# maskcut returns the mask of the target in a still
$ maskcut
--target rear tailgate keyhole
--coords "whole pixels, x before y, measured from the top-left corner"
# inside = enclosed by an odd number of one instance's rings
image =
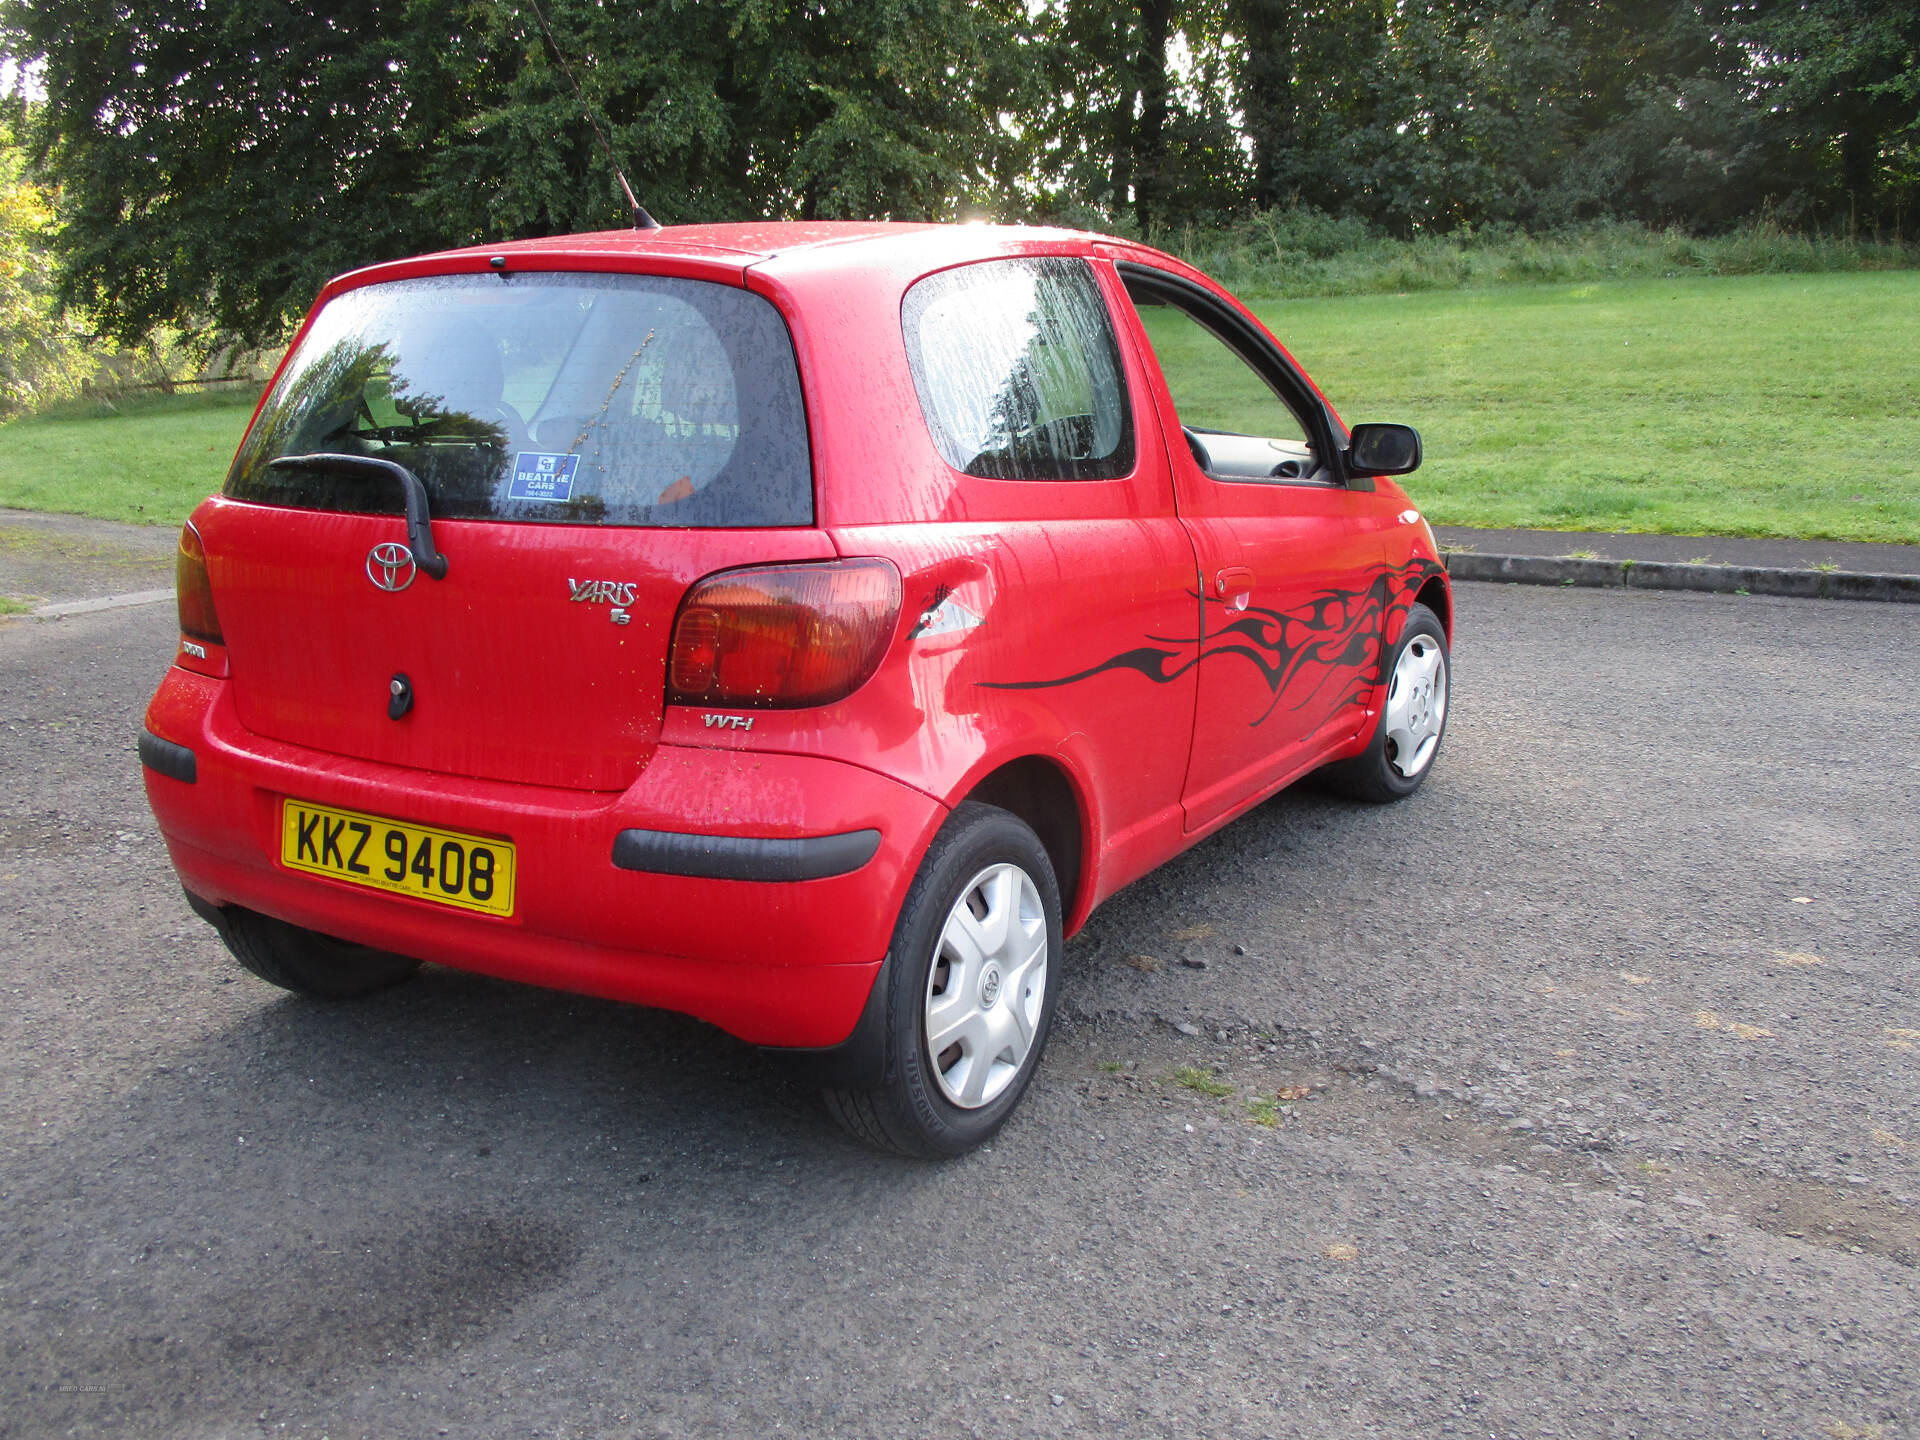
[[[412,708],[414,701],[414,693],[410,678],[403,672],[396,672],[391,679],[389,690],[388,713],[390,719],[397,721],[404,717]]]

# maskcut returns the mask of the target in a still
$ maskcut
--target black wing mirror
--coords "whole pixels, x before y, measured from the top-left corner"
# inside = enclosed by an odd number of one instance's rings
[[[1418,468],[1422,459],[1422,443],[1418,432],[1410,426],[1394,424],[1360,424],[1352,427],[1345,459],[1347,472],[1354,476],[1388,476],[1408,474]]]

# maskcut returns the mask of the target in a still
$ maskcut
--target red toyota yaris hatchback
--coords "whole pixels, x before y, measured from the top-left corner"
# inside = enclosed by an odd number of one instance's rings
[[[1430,771],[1446,720],[1451,599],[1429,527],[1388,477],[1419,464],[1419,437],[1402,425],[1344,426],[1305,374],[1247,311],[1192,267],[1139,245],[1050,229],[841,224],[685,227],[549,239],[430,256],[353,272],[326,287],[260,405],[220,494],[198,507],[180,537],[178,656],[150,706],[140,746],[150,800],[191,903],[254,974],[309,996],[355,996],[405,979],[421,960],[694,1014],[752,1043],[815,1052],[832,1112],[862,1139],[918,1155],[956,1155],[992,1135],[1019,1100],[1041,1055],[1061,978],[1061,945],[1101,900],[1300,776],[1320,769],[1372,801],[1408,795]]]

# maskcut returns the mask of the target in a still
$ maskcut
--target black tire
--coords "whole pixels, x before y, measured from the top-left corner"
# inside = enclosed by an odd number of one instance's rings
[[[1048,855],[1032,829],[1014,815],[991,806],[968,801],[957,808],[934,840],[908,892],[880,982],[886,988],[880,1081],[866,1088],[830,1088],[822,1092],[829,1114],[853,1136],[874,1147],[917,1158],[938,1159],[960,1156],[992,1138],[1016,1108],[1041,1059],[1054,1010],[1063,953],[1061,906],[1057,883]],[[926,1040],[926,1015],[930,984],[946,922],[978,877],[1001,864],[1013,865],[1031,881],[1040,903],[1046,939],[1045,970],[1031,1042],[1014,1076],[986,1103],[966,1109],[949,1099]],[[1021,1003],[1010,983],[1004,1000],[1009,1006]]]
[[[386,989],[411,977],[419,967],[419,961],[326,936],[264,915],[235,907],[224,912],[221,937],[240,964],[255,976],[287,990],[312,998],[339,999],[358,997]]]
[[[1413,776],[1406,775],[1395,765],[1395,747],[1388,734],[1389,702],[1382,703],[1379,721],[1367,748],[1355,757],[1325,767],[1320,776],[1331,790],[1368,803],[1386,803],[1406,798],[1417,790],[1435,766],[1447,721],[1451,666],[1444,628],[1433,611],[1418,603],[1410,606],[1403,632],[1388,658],[1386,669],[1390,690],[1403,654],[1418,643],[1437,646],[1441,663],[1441,715],[1433,749]]]

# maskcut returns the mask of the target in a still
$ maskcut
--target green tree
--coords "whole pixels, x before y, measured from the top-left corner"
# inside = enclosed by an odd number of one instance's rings
[[[775,0],[660,0],[648,5],[608,7],[582,0],[559,0],[546,6],[556,39],[648,208],[664,221],[764,218],[941,218],[1002,179],[1016,146],[999,115],[1030,105],[1035,79],[1018,43],[1024,11],[1010,0],[883,0],[822,5]],[[482,45],[467,87],[472,111],[438,137],[424,203],[476,231],[492,223],[516,234],[565,232],[624,223],[617,187],[530,8],[480,4]]]
[[[0,115],[0,419],[70,393],[82,376],[83,361],[78,337],[56,312],[53,256],[50,247],[54,221],[53,195],[27,174],[26,154],[17,138],[22,111],[16,105]]]
[[[108,340],[131,345],[172,330],[212,343],[271,343],[330,273],[430,248],[626,224],[624,201],[559,61],[563,55],[647,206],[662,220],[1030,215],[1144,233],[1292,202],[1407,233],[1500,222],[1534,225],[1611,216],[1703,227],[1728,226],[1766,208],[1784,217],[1900,226],[1920,194],[1920,0],[636,0],[545,0],[552,43],[526,0],[44,0],[0,0],[0,52],[40,64],[48,93],[27,128],[36,167],[57,198],[57,225],[15,206],[15,229],[58,256],[58,298]]]
[[[1739,41],[1739,18],[1751,8],[1743,0],[1619,0],[1556,0],[1552,14],[1567,36],[1573,74],[1560,102],[1569,149],[1540,189],[1539,203],[1527,218],[1552,224],[1580,218],[1630,218],[1654,224],[1710,229],[1733,223],[1765,205],[1780,183],[1779,156],[1764,132],[1764,111],[1755,94],[1749,48]]]
[[[1537,225],[1598,216],[1629,216],[1659,223],[1728,222],[1762,201],[1769,159],[1745,77],[1746,55],[1731,33],[1731,6],[1714,9],[1693,0],[1279,0],[1233,0],[1235,22],[1248,35],[1240,72],[1254,163],[1253,199],[1264,206],[1294,200],[1334,213],[1359,216],[1400,233],[1500,222]]]
[[[1043,78],[1037,105],[1020,123],[1028,142],[1032,210],[1098,226],[1129,225],[1143,235],[1168,224],[1214,220],[1244,204],[1247,162],[1234,116],[1233,65],[1227,51],[1226,8],[1219,0],[1058,0],[1036,11],[1032,41]]]
[[[3,0],[0,37],[11,55],[42,60],[48,93],[34,134],[41,163],[62,181],[62,300],[94,317],[105,336],[132,344],[164,328],[257,344],[279,335],[328,275],[357,265],[447,245],[625,224],[624,202],[529,7],[496,0],[351,0],[324,6],[276,0]],[[546,8],[558,39],[646,204],[663,220],[942,215],[1003,179],[1012,146],[999,112],[1024,105],[1031,65],[1018,44],[1025,12],[1016,0],[653,0],[633,6],[554,0]]]
[[[1059,0],[1038,12],[1035,51],[1044,78],[1036,104],[1022,119],[1030,168],[1029,208],[1042,217],[1076,220],[1123,214],[1130,208],[1133,179],[1138,10],[1127,0]]]
[[[1803,190],[1797,198],[1811,210],[1856,225],[1901,227],[1920,199],[1920,0],[1761,0],[1746,16],[1739,32],[1756,53],[1759,95],[1770,129],[1779,136]]]
[[[450,0],[351,1],[322,10],[254,0],[212,0],[195,7],[102,0],[36,0],[0,8],[11,54],[42,59],[47,95],[33,127],[42,164],[62,182],[62,301],[90,315],[103,336],[132,346],[166,326],[266,341],[303,307],[326,274],[454,237],[415,204],[430,143],[460,99],[460,73],[474,41]]]
[[[1293,53],[1284,64],[1265,63],[1264,69],[1287,73],[1287,95],[1279,111],[1288,149],[1264,167],[1291,197],[1333,213],[1357,214],[1399,233],[1523,218],[1566,147],[1566,124],[1560,108],[1573,68],[1565,33],[1544,6],[1519,0],[1477,5],[1451,0],[1320,0],[1303,27],[1296,22]],[[1276,188],[1260,198],[1283,198]]]
[[[1257,206],[1272,207],[1285,203],[1298,193],[1299,107],[1296,94],[1297,52],[1308,17],[1304,0],[1231,0],[1231,23],[1239,38],[1239,82],[1246,132],[1252,153],[1250,198]]]

